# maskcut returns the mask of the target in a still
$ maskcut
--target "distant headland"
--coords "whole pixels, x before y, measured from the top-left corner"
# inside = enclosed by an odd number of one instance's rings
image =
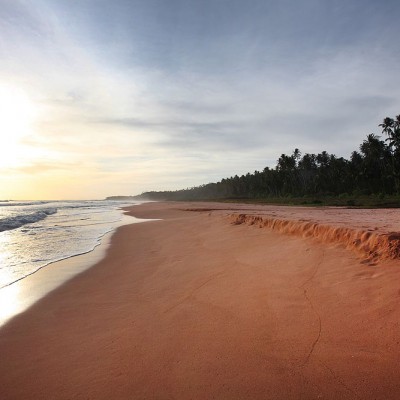
[[[128,195],[130,196],[123,195],[120,195],[116,196],[112,196],[106,197],[105,201],[106,200],[115,200],[119,201],[134,200],[138,199],[138,196],[134,196]]]

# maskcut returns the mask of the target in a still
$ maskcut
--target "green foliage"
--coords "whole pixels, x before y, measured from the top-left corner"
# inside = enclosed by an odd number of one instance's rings
[[[291,155],[282,154],[277,161],[276,168],[267,167],[262,171],[256,171],[250,174],[223,179],[219,182],[177,191],[150,192],[144,193],[139,197],[155,200],[242,200],[275,202],[279,199],[287,199],[283,202],[290,203],[290,199],[299,199],[296,204],[308,204],[312,205],[337,203],[337,205],[354,206],[366,203],[373,204],[369,201],[360,202],[357,198],[364,196],[370,197],[375,195],[374,205],[384,204],[386,197],[394,198],[392,204],[399,204],[396,196],[400,194],[400,114],[393,119],[388,117],[380,125],[383,134],[387,136],[386,140],[381,140],[379,136],[372,134],[368,135],[359,147],[359,152],[353,151],[349,160],[328,153],[324,151],[318,154],[301,153],[297,147]]]

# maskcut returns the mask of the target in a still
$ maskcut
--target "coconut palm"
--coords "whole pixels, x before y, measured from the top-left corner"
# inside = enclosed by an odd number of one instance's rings
[[[388,141],[392,156],[391,168],[392,170],[392,175],[394,179],[395,190],[398,194],[400,190],[400,114],[395,119],[388,117],[384,119],[382,124],[378,125],[382,128],[382,132],[388,136],[387,142]]]

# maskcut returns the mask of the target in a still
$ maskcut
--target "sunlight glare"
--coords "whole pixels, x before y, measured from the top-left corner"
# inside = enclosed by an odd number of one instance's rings
[[[8,320],[12,317],[16,315],[21,309],[20,298],[19,294],[20,290],[18,285],[11,285],[0,289],[0,326],[4,324]]]
[[[21,139],[30,134],[32,130],[32,126],[35,116],[35,108],[32,102],[24,91],[18,88],[7,85],[0,84],[0,166],[5,167],[12,167],[19,164],[18,160],[23,156],[23,146],[21,143]]]

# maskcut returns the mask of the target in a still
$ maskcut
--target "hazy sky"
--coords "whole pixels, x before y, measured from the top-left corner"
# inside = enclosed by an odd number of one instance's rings
[[[136,194],[149,190],[184,188],[273,166],[281,153],[290,153],[296,146],[303,152],[319,152],[324,150],[347,158],[370,132],[380,133],[377,126],[385,116],[394,116],[400,113],[400,1],[392,0],[131,0],[0,0],[0,198],[26,199],[49,198],[102,198],[109,195]]]

